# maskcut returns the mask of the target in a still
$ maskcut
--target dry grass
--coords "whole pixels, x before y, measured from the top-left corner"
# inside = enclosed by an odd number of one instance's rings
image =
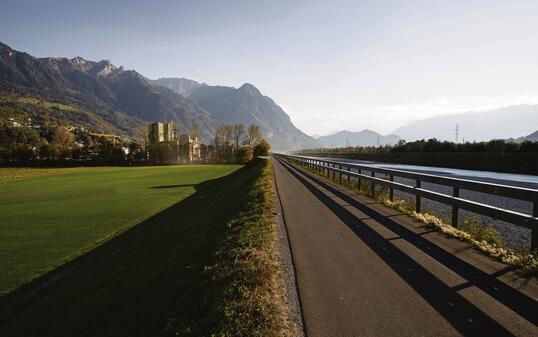
[[[262,160],[252,165],[264,165],[262,172],[248,196],[248,201],[244,210],[229,222],[226,237],[219,245],[216,264],[207,269],[214,281],[223,284],[223,299],[217,307],[217,315],[221,317],[218,328],[212,336],[294,336],[293,327],[287,318],[287,307],[284,299],[283,282],[278,263],[279,259],[276,234],[277,226],[274,214],[274,193],[272,177],[272,169],[269,161]]]
[[[0,182],[11,181],[34,178],[37,177],[53,175],[73,173],[77,173],[87,171],[92,168],[82,167],[77,167],[73,168],[0,168]]]

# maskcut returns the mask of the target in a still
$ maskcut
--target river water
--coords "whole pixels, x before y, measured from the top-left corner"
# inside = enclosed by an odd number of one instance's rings
[[[344,162],[348,162],[385,168],[390,169],[395,169],[436,175],[448,177],[503,184],[508,185],[527,188],[538,189],[538,176],[534,175],[517,174],[509,173],[503,173],[488,171],[481,171],[428,166],[412,165],[386,163],[370,161],[336,158],[324,158],[324,159]]]

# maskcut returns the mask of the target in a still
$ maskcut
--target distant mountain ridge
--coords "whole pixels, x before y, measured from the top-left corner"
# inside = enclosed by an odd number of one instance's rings
[[[435,138],[441,140],[455,141],[456,135],[456,124],[458,127],[458,135],[459,141],[487,141],[493,139],[506,139],[516,135],[526,134],[533,131],[538,124],[538,105],[515,105],[486,111],[476,112],[471,112],[439,116],[417,121],[394,130],[393,133],[398,135],[407,141]]]
[[[383,135],[371,130],[365,129],[358,132],[353,132],[345,130],[326,136],[322,136],[317,139],[319,143],[326,147],[335,147],[358,146],[362,146],[395,145],[400,139],[400,137],[396,135]]]
[[[538,130],[526,136],[520,137],[515,139],[515,141],[519,142],[528,141],[534,142],[538,142]]]
[[[151,80],[133,70],[126,70],[121,67],[115,67],[108,59],[96,62],[77,57],[71,59],[54,57],[36,58],[26,53],[17,51],[0,42],[0,92],[10,107],[0,107],[0,119],[4,119],[16,114],[24,118],[29,117],[35,120],[52,119],[87,127],[95,130],[135,136],[137,128],[149,122],[162,121],[175,121],[180,123],[185,130],[196,124],[201,128],[202,140],[207,143],[211,141],[216,126],[221,123],[231,124],[235,123],[256,124],[260,126],[264,135],[276,150],[289,150],[317,144],[315,140],[303,133],[293,125],[288,115],[268,97],[264,96],[253,86],[247,83],[238,89],[226,87],[214,87],[184,78],[167,78],[156,80]],[[45,105],[34,104],[30,106],[26,102],[36,102],[56,102],[68,105],[68,109],[45,109]]]
[[[314,147],[319,146],[318,142],[313,138],[307,135],[294,126],[289,116],[270,98],[264,95],[255,87],[248,83],[244,83],[240,88],[236,88],[221,86],[201,86],[193,90],[189,97],[210,113],[211,119],[217,123],[230,123],[234,124],[241,123],[245,125],[255,124],[261,127],[262,132],[275,149],[284,150],[288,150]]]

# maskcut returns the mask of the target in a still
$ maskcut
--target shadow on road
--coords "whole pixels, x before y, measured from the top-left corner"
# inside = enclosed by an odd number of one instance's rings
[[[312,182],[329,191],[398,235],[428,255],[468,280],[470,284],[478,287],[528,320],[536,324],[538,320],[536,313],[538,309],[536,302],[532,299],[468,263],[430,242],[391,219],[364,205],[348,195],[310,174],[306,177],[305,173],[281,161],[288,171],[293,175],[314,195],[324,204],[369,246],[380,258],[459,331],[465,335],[485,335],[490,333],[496,336],[511,335],[507,330],[458,293],[456,289],[448,286],[374,230],[318,188]]]
[[[225,233],[226,223],[244,207],[245,197],[259,175],[263,165],[250,165],[242,168],[227,176],[198,184],[194,194],[115,237],[87,253],[27,284],[0,299],[0,336],[151,336],[176,335],[176,331],[181,331],[185,335],[210,335],[215,322],[214,301],[220,294],[220,286],[214,283],[206,271],[213,264],[216,245]]]

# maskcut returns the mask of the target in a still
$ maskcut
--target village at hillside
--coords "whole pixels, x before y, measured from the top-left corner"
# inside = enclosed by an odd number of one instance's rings
[[[252,125],[247,128],[241,124],[231,125],[221,124],[216,128],[214,137],[208,145],[200,142],[200,128],[194,123],[188,131],[176,122],[158,122],[147,124],[139,129],[140,139],[111,134],[95,132],[83,127],[52,122],[43,124],[33,124],[31,118],[23,122],[10,119],[0,125],[0,165],[26,165],[30,164],[41,165],[161,165],[204,163],[245,163],[259,155],[267,155],[271,147],[263,137],[258,126]]]

